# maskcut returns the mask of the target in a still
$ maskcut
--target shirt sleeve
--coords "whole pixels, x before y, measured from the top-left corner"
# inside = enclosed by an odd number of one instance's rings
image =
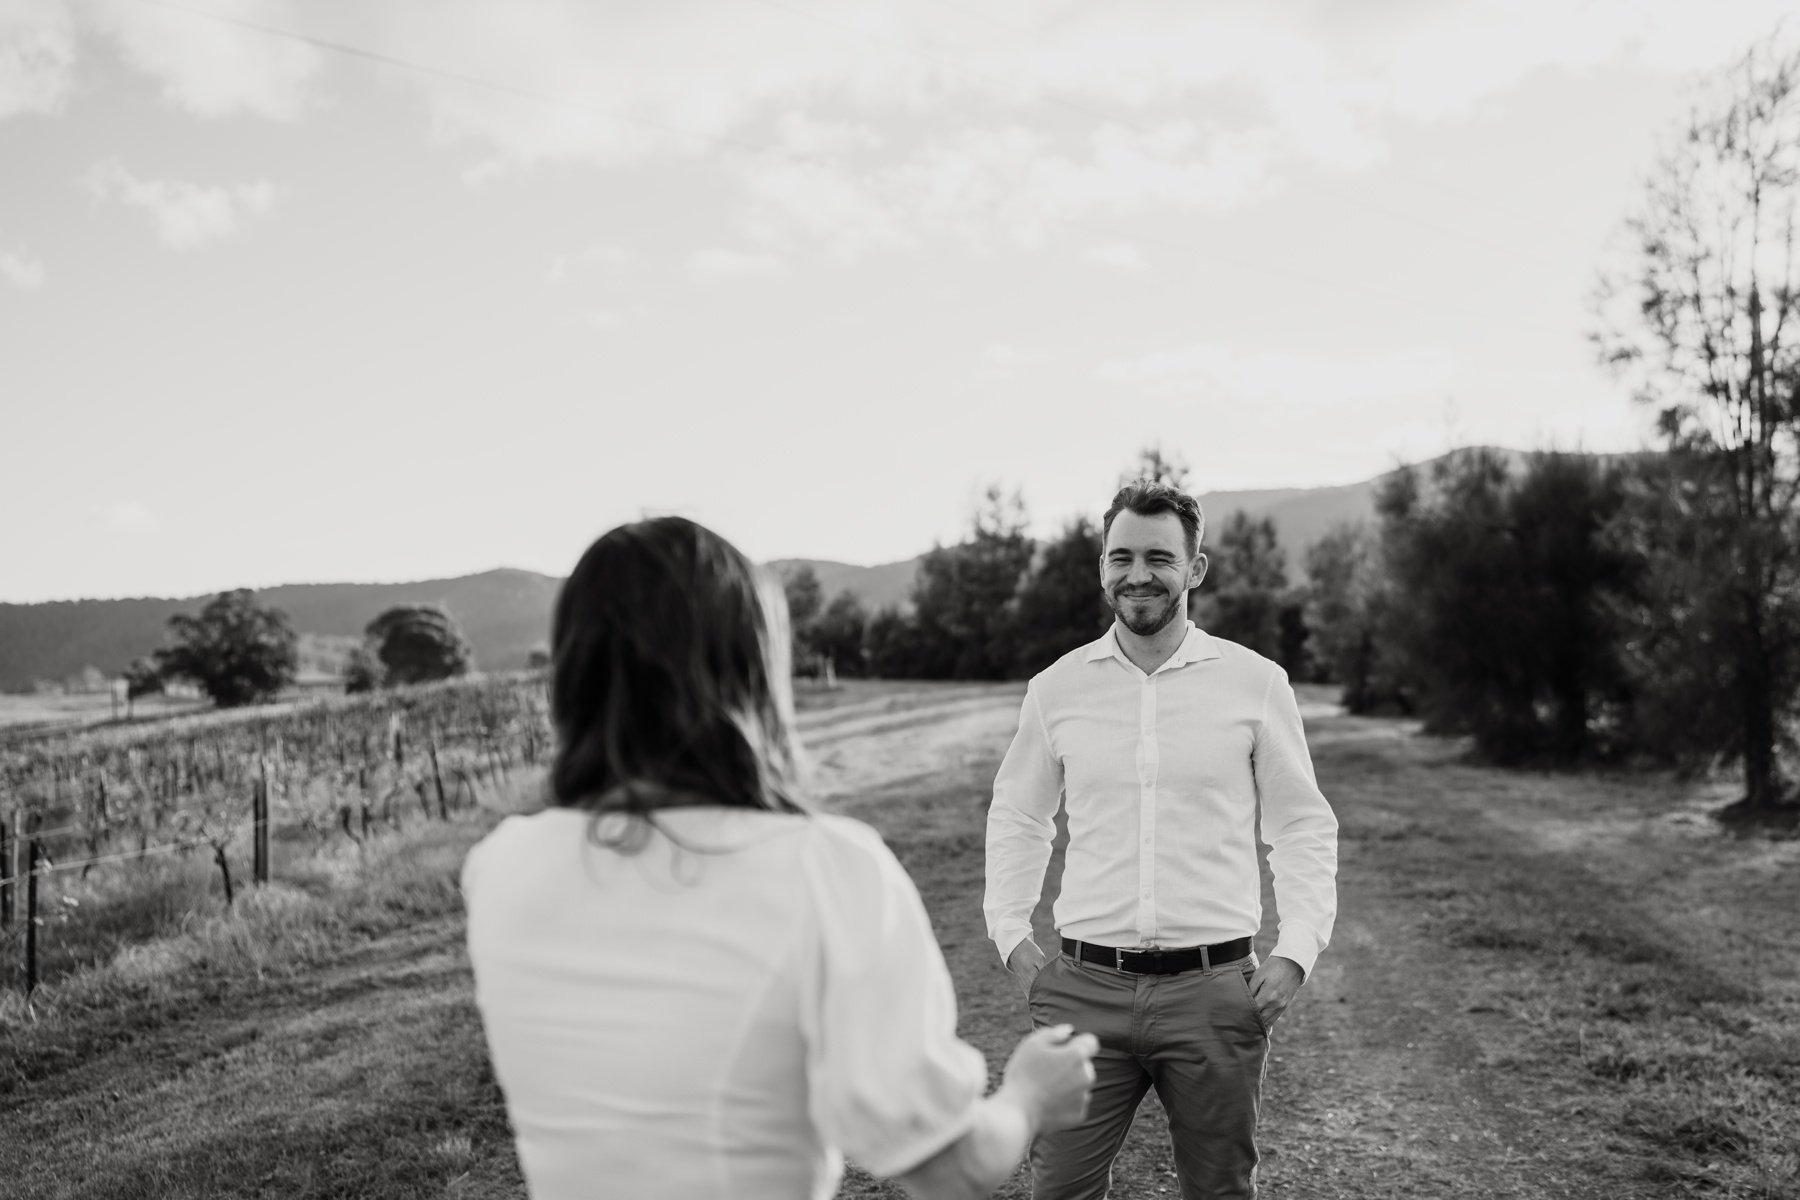
[[[1278,939],[1271,954],[1292,959],[1309,977],[1319,952],[1328,944],[1336,916],[1337,819],[1317,785],[1295,696],[1284,672],[1277,670],[1269,681],[1253,751],[1253,766],[1263,842],[1267,844],[1279,923]]]
[[[818,926],[802,991],[802,1029],[807,1043],[810,1116],[822,1140],[877,1176],[890,1178],[907,1172],[960,1138],[971,1126],[988,1078],[983,1054],[956,1036],[957,1008],[953,985],[915,885],[874,830],[849,820],[820,817],[827,825],[807,868]]]
[[[1026,691],[1016,732],[996,776],[986,826],[986,883],[983,908],[988,932],[1004,963],[1014,948],[1032,933],[1031,916],[1039,901],[1055,834],[1054,818],[1062,796],[1064,781],[1062,766],[1050,747],[1034,682]]]

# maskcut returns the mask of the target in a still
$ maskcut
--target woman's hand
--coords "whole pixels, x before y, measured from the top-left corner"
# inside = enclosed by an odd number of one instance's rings
[[[962,1137],[898,1178],[909,1195],[926,1200],[980,1200],[1012,1174],[1037,1133],[1071,1127],[1084,1119],[1094,1071],[1091,1061],[1099,1046],[1093,1034],[1075,1035],[1070,1025],[1037,1030],[1022,1040],[1007,1064],[1001,1086],[977,1105],[972,1125]]]
[[[1091,1061],[1100,1046],[1093,1034],[1076,1034],[1069,1024],[1039,1029],[1022,1039],[1007,1063],[999,1093],[1011,1095],[1025,1112],[1036,1132],[1064,1129],[1080,1123],[1086,1116],[1089,1091],[1096,1075]]]

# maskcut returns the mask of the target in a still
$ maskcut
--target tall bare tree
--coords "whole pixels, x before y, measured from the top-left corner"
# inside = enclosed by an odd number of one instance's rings
[[[1166,484],[1183,492],[1190,491],[1190,466],[1178,452],[1165,452],[1160,441],[1142,448],[1135,463],[1119,476],[1116,486],[1121,488],[1137,479],[1147,479]]]
[[[1602,282],[1600,353],[1633,377],[1639,399],[1655,407],[1674,473],[1647,549],[1680,572],[1684,619],[1689,652],[1721,660],[1713,678],[1727,690],[1731,719],[1697,723],[1720,733],[1717,744],[1694,749],[1743,760],[1747,807],[1770,808],[1786,798],[1778,754],[1784,720],[1800,687],[1800,457],[1800,350],[1792,327],[1800,297],[1795,251],[1800,190],[1800,51],[1770,42],[1753,49],[1711,82],[1648,180],[1642,206],[1628,224],[1634,245],[1631,263]]]

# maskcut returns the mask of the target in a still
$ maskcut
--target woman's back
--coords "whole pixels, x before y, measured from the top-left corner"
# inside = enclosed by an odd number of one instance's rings
[[[639,848],[608,849],[589,836],[590,813],[564,807],[506,820],[470,854],[464,873],[469,946],[489,1046],[518,1140],[521,1162],[534,1196],[709,1197],[826,1196],[837,1187],[843,1149],[877,1172],[909,1165],[960,1136],[986,1083],[981,1055],[954,1038],[954,995],[915,889],[872,830],[843,818],[696,806],[664,809],[655,820],[687,849],[656,831]]]

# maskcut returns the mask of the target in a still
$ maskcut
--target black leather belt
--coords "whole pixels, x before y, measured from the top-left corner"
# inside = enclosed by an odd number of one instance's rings
[[[1211,945],[1170,949],[1132,950],[1096,945],[1065,937],[1061,940],[1063,952],[1083,961],[1138,974],[1172,974],[1194,969],[1209,969],[1215,964],[1243,959],[1251,953],[1253,939],[1245,937]]]

